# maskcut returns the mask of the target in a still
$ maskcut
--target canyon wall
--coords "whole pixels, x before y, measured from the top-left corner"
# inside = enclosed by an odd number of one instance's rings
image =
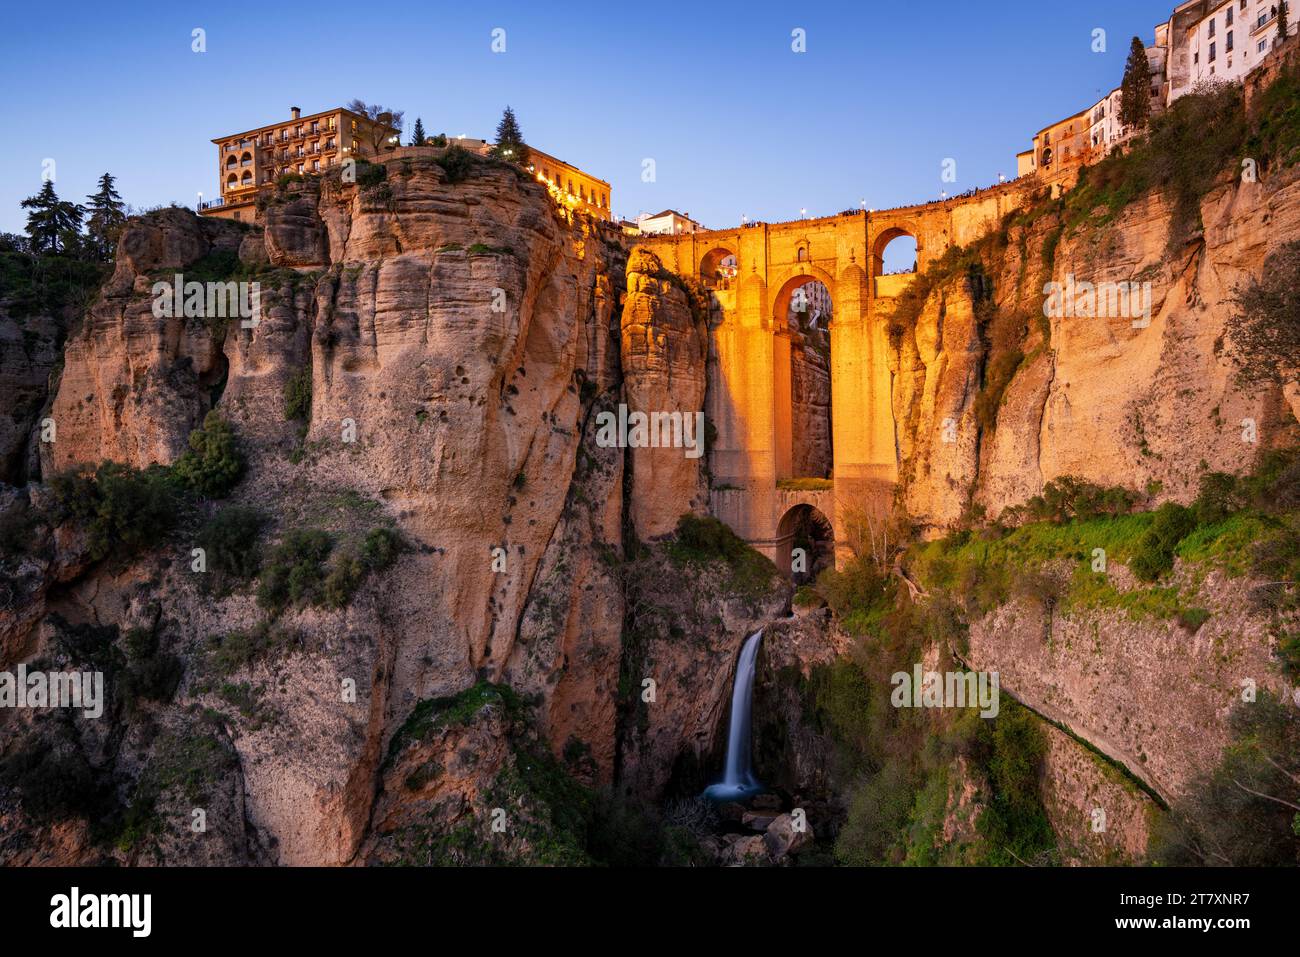
[[[1156,500],[1193,498],[1202,470],[1238,472],[1248,468],[1259,449],[1287,444],[1295,434],[1296,415],[1280,390],[1242,388],[1223,347],[1235,289],[1262,271],[1265,258],[1300,231],[1300,174],[1283,169],[1264,182],[1225,178],[1200,202],[1204,229],[1174,251],[1169,249],[1173,215],[1164,194],[1152,191],[1123,209],[1111,224],[1063,229],[1062,212],[1049,203],[1034,215],[1011,221],[1001,235],[986,238],[977,251],[985,271],[976,284],[966,273],[949,276],[927,293],[915,320],[899,331],[893,358],[893,402],[907,510],[912,521],[934,534],[952,526],[970,504],[982,507],[991,518],[1039,493],[1046,482],[1065,474],[1137,490],[1158,489]],[[1149,283],[1150,314],[1084,315],[1044,316],[1044,286],[1049,284]],[[990,387],[1002,372],[1002,392]]]

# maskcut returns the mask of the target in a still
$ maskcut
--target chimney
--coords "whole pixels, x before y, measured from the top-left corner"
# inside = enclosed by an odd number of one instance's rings
[[[292,119],[296,120],[300,118],[301,111],[299,106],[292,106],[291,111]]]

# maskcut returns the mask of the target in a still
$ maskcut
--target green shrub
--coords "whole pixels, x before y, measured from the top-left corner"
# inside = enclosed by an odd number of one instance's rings
[[[404,549],[405,545],[399,533],[386,525],[370,530],[361,544],[361,561],[368,570],[382,570],[392,565],[396,560],[399,553]]]
[[[387,170],[385,165],[358,160],[356,170],[356,183],[359,189],[373,188],[387,179]]]
[[[674,538],[668,545],[668,555],[677,564],[724,562],[731,570],[730,586],[733,591],[746,597],[755,598],[767,592],[772,579],[777,573],[773,563],[751,547],[723,522],[711,516],[700,517],[687,512],[679,519]]]
[[[1137,501],[1137,494],[1118,486],[1105,487],[1073,476],[1061,476],[1046,483],[1041,494],[1033,497],[1024,505],[1012,508],[1007,518],[1012,521],[1046,521],[1060,524],[1073,520],[1083,520],[1104,516],[1114,516],[1128,513]]]
[[[457,183],[468,177],[475,163],[475,159],[467,150],[457,145],[453,145],[434,161],[445,171],[449,183]]]
[[[87,533],[90,556],[95,562],[116,551],[120,557],[152,544],[174,527],[179,513],[179,503],[167,470],[156,465],[141,471],[115,462],[104,462],[92,473],[83,469],[66,472],[52,477],[49,484],[55,504],[53,519],[57,523],[71,519],[81,525]]]
[[[1197,525],[1208,525],[1220,522],[1242,506],[1237,489],[1237,480],[1234,475],[1220,472],[1205,472],[1199,477],[1198,496],[1193,505]]]
[[[232,427],[215,409],[208,413],[201,428],[194,430],[189,437],[189,449],[177,461],[173,467],[173,473],[182,485],[200,495],[212,498],[225,497],[244,474],[245,461]]]
[[[198,544],[204,549],[211,568],[242,580],[247,580],[256,576],[261,564],[261,553],[258,544],[259,534],[265,522],[264,516],[255,509],[241,506],[228,506],[217,513],[203,526],[198,535]]]
[[[286,382],[284,392],[286,419],[300,421],[306,423],[310,422],[312,407],[313,381],[311,366],[309,362]]]
[[[321,588],[326,575],[324,563],[334,545],[333,537],[326,531],[308,528],[291,530],[273,550],[263,568],[258,593],[258,604],[277,612],[288,606],[309,602],[318,602],[321,598]]]
[[[992,795],[976,822],[977,831],[986,841],[983,864],[1002,866],[1039,863],[1052,857],[1056,848],[1056,839],[1046,814],[1039,785],[1047,749],[1047,741],[1036,716],[1012,700],[1002,695],[998,716],[991,721],[980,722],[973,757],[987,769]]]
[[[1196,519],[1192,510],[1173,502],[1165,502],[1155,513],[1151,526],[1141,540],[1137,552],[1129,562],[1129,568],[1138,579],[1147,582],[1154,582],[1173,568],[1175,552],[1180,542],[1196,528]]]

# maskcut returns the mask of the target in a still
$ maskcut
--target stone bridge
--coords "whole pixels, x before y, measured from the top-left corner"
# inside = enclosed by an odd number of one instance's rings
[[[915,276],[883,274],[884,249],[898,237],[912,236],[917,247],[917,271],[923,270],[953,245],[967,245],[996,227],[1042,184],[1027,178],[950,200],[883,211],[864,211],[776,224],[756,223],[733,229],[641,237],[636,245],[654,253],[669,270],[711,286],[723,320],[711,331],[711,360],[706,413],[717,431],[709,456],[714,485],[710,503],[715,515],[788,572],[792,514],[811,506],[830,522],[838,561],[848,555],[848,517],[891,494],[899,469],[886,324],[897,298]],[[777,485],[796,478],[792,445],[791,334],[787,318],[794,292],[814,279],[824,285],[832,301],[829,348],[832,489],[792,496]],[[719,265],[734,257],[734,276],[719,278]]]

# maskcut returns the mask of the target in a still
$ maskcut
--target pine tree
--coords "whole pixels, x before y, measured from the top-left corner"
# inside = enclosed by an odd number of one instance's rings
[[[529,151],[523,139],[519,125],[511,107],[507,106],[496,131],[496,142],[492,150],[492,155],[525,166],[529,157]]]
[[[1140,38],[1135,36],[1132,40],[1130,52],[1121,86],[1120,122],[1126,127],[1138,129],[1146,126],[1150,115],[1150,70],[1145,48]]]
[[[1279,0],[1278,5],[1278,24],[1277,33],[1279,42],[1284,41],[1288,38],[1289,34],[1288,26],[1289,10],[1289,4],[1288,0]]]
[[[75,247],[79,241],[81,224],[85,210],[81,206],[60,200],[55,192],[52,180],[46,179],[39,194],[21,201],[21,206],[30,210],[26,228],[34,254],[66,252],[70,244]]]
[[[106,172],[100,177],[98,192],[88,198],[87,241],[89,249],[96,258],[110,262],[114,257],[118,238],[126,221],[125,206],[115,188],[115,178]]]
[[[424,145],[426,135],[422,123],[421,118],[417,117],[413,131],[410,145],[415,146]]]

